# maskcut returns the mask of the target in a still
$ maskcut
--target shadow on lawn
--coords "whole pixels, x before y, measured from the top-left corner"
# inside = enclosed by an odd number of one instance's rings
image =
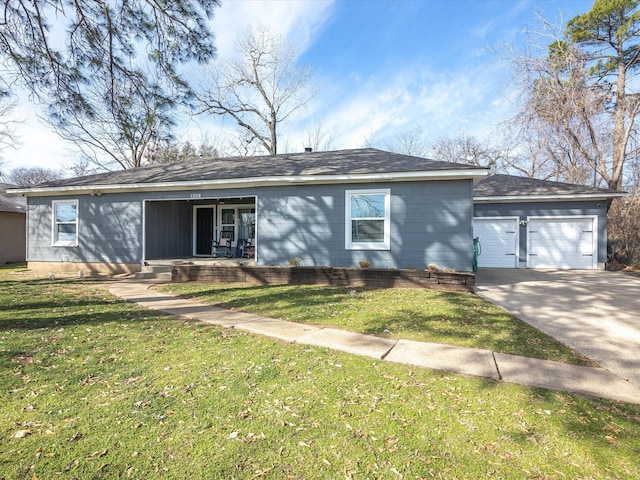
[[[309,289],[301,286],[292,290],[284,291],[285,286],[265,285],[248,287],[227,287],[204,290],[197,292],[179,294],[181,298],[198,299],[210,305],[231,310],[237,309],[257,314],[267,314],[280,319],[294,321],[304,324],[322,324],[321,319],[307,319],[302,313],[307,313],[311,309],[321,306],[328,312],[333,308],[341,308],[353,299],[349,293],[350,289],[339,287],[325,287]],[[217,299],[222,295],[233,295],[233,300]],[[269,307],[261,309],[261,304]]]
[[[388,289],[358,289],[335,287],[298,288],[285,292],[277,286],[256,286],[254,287],[226,287],[181,294],[183,298],[199,299],[220,308],[245,310],[257,314],[265,314],[300,323],[335,327],[337,323],[330,320],[335,316],[340,316],[338,328],[343,327],[349,330],[350,325],[348,320],[349,312],[360,315],[363,309],[368,309],[372,312],[356,327],[359,332],[384,337],[393,337],[394,333],[412,331],[424,335],[442,339],[448,335],[454,335],[458,338],[473,338],[478,327],[490,330],[490,336],[508,336],[518,329],[504,321],[507,315],[501,312],[478,311],[478,302],[467,293],[449,292],[429,292],[437,295],[437,301],[444,305],[445,315],[440,311],[429,313],[428,297],[423,306],[417,305],[399,308],[392,297],[367,299],[367,294],[377,291],[392,292]],[[387,302],[391,309],[383,308],[378,311],[375,302]],[[310,318],[310,310],[319,308],[319,317]],[[234,300],[215,299],[223,295],[228,298],[228,294],[233,294]],[[268,310],[259,307],[267,304]],[[474,312],[473,317],[468,314]]]
[[[161,312],[151,311],[141,311],[135,304],[113,297],[105,290],[91,288],[98,285],[96,281],[88,280],[71,280],[67,281],[43,281],[39,282],[27,281],[0,281],[0,331],[19,329],[28,330],[60,328],[73,325],[95,325],[114,322],[157,318],[168,315]]]
[[[283,286],[261,285],[257,286],[223,286],[180,294],[184,298],[198,299],[220,308],[241,310],[260,315],[266,315],[303,324],[339,328],[396,340],[405,339],[479,348],[505,353],[590,365],[594,363],[531,326],[494,307],[469,293],[420,290],[420,300],[415,300],[418,290],[356,289],[345,287],[300,287],[286,290]]]
[[[347,308],[356,311],[366,308],[375,307],[367,297],[367,293],[379,291],[389,292],[389,289],[357,289],[341,287],[299,288],[284,293],[279,286],[263,286],[214,288],[191,293],[180,293],[181,298],[199,299],[217,307],[229,309],[240,309],[248,307],[259,309],[259,305],[268,305],[269,311],[280,318],[291,318],[293,312],[304,312],[311,308],[322,306],[327,314],[326,318],[331,317],[332,307]],[[494,328],[501,323],[500,316],[504,319],[507,315],[501,312],[478,312],[478,303],[469,293],[450,292],[430,292],[438,295],[438,302],[446,305],[447,314],[435,313],[425,313],[428,309],[428,299],[423,308],[399,308],[393,303],[394,312],[390,314],[384,311],[374,313],[366,319],[366,328],[360,332],[379,336],[393,325],[395,330],[419,330],[425,332],[453,333],[457,335],[472,337],[473,333],[468,331],[468,327],[475,325]],[[323,324],[323,319],[299,318],[298,323]],[[215,298],[227,294],[234,294],[234,299],[230,301]],[[380,300],[392,303],[394,299],[386,298]],[[469,317],[470,311],[476,311],[477,315]],[[449,325],[443,330],[442,323]],[[477,321],[482,316],[482,322]],[[435,323],[441,324],[436,328]]]

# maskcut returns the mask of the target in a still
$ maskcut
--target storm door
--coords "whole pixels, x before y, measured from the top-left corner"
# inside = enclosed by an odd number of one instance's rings
[[[220,236],[230,238],[234,248],[250,240],[254,241],[255,235],[255,206],[251,204],[243,205],[222,205],[218,206],[218,218],[217,231]]]
[[[236,232],[236,213],[237,209],[235,207],[231,207],[221,206],[219,209],[219,234],[221,238],[230,238],[233,246],[235,246],[237,237]]]
[[[242,241],[255,241],[255,208],[238,208],[238,239]]]
[[[215,212],[215,206],[194,206],[195,227],[194,250],[195,255],[211,255],[212,242],[214,238],[215,224],[214,226]]]

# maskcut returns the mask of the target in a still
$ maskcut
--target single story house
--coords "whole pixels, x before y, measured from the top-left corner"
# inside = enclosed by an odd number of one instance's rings
[[[271,156],[201,159],[54,181],[33,187],[13,190],[26,196],[28,204],[28,235],[27,258],[30,269],[47,271],[136,272],[149,260],[211,256],[212,241],[229,237],[235,248],[248,239],[253,241],[256,265],[288,265],[291,258],[306,266],[332,266],[355,267],[365,258],[374,268],[425,268],[431,263],[461,271],[471,271],[473,251],[473,184],[487,174],[486,168],[436,161],[372,149],[357,149],[326,152],[309,152]]]
[[[492,175],[477,183],[474,189],[474,218],[473,223],[474,237],[480,237],[481,251],[478,261],[479,267],[510,268],[589,269],[603,269],[607,258],[607,209],[613,198],[624,196],[624,193],[585,186],[506,175]]]
[[[0,264],[19,262],[24,262],[26,249],[26,202],[24,198],[19,196],[6,194],[7,188],[16,187],[12,185],[0,183]]]
[[[431,264],[460,271],[472,271],[474,236],[481,238],[480,266],[559,268],[601,268],[606,258],[606,206],[614,194],[603,190],[497,175],[484,179],[488,170],[475,166],[436,161],[369,148],[326,152],[309,152],[271,156],[200,159],[55,181],[29,188],[14,189],[28,198],[27,258],[30,269],[47,271],[136,272],[151,260],[212,256],[212,243],[224,237],[230,240],[233,253],[249,240],[256,265],[288,265],[294,258],[300,265],[355,267],[365,259],[375,268],[424,268]]]

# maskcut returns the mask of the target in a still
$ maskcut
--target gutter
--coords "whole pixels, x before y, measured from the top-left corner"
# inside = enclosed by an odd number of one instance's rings
[[[478,204],[488,203],[539,202],[551,201],[584,200],[608,200],[614,198],[619,198],[627,196],[626,192],[614,192],[604,193],[572,194],[525,195],[511,196],[492,196],[478,197],[474,196],[473,201]]]
[[[402,182],[428,180],[452,180],[471,179],[475,182],[488,174],[485,170],[473,169],[462,169],[458,170],[443,170],[389,173],[333,175],[314,175],[254,177],[212,180],[199,180],[176,182],[141,183],[123,184],[108,184],[74,185],[55,187],[37,187],[7,189],[7,192],[32,196],[80,194],[102,195],[108,193],[120,193],[162,191],[218,189],[294,185],[308,185],[331,184],[397,182]]]

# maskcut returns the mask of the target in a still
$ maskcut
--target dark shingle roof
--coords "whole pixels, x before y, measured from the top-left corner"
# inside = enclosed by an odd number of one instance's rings
[[[310,152],[269,156],[243,157],[233,157],[214,159],[198,159],[191,161],[149,166],[136,169],[103,173],[89,176],[53,181],[38,185],[36,187],[63,187],[101,185],[117,185],[218,180],[249,178],[332,175],[348,175],[445,170],[484,170],[474,166],[437,161],[368,148],[368,149],[343,150],[327,152]]]
[[[615,196],[621,193],[609,190],[580,185],[507,175],[493,175],[484,178],[475,185],[474,190],[474,197],[507,197],[530,196],[534,197],[539,196],[567,196],[584,195]]]
[[[26,199],[22,195],[12,194],[6,194],[6,189],[9,188],[16,187],[13,185],[0,183],[0,212],[19,213],[26,213]]]

